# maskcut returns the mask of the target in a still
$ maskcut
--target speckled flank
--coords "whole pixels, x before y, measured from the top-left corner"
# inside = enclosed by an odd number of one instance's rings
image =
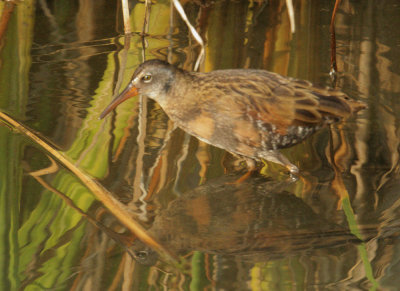
[[[275,150],[281,148],[286,148],[301,142],[305,139],[310,135],[320,128],[320,126],[316,126],[312,127],[308,126],[289,126],[286,131],[286,134],[282,134],[278,133],[275,125],[271,124],[265,124],[258,122],[257,126],[262,134],[262,139],[261,150]]]

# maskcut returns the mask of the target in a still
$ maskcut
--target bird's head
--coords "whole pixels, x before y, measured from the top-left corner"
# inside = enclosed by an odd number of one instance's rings
[[[131,80],[128,85],[107,107],[99,117],[103,118],[120,104],[126,100],[139,94],[147,96],[155,100],[162,106],[166,99],[169,91],[174,81],[174,78],[179,69],[168,63],[160,60],[150,60],[141,64],[135,71]]]

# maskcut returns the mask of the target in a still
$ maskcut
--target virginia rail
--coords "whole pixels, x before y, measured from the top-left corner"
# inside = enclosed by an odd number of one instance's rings
[[[255,166],[254,161],[263,159],[283,165],[292,173],[297,173],[299,169],[277,150],[292,146],[301,142],[323,126],[347,117],[365,107],[364,103],[352,100],[346,95],[338,90],[318,88],[307,81],[286,77],[264,70],[242,69],[218,70],[206,73],[188,72],[163,61],[157,60],[149,60],[140,65],[136,70],[127,88],[109,104],[100,117],[104,117],[121,103],[131,97],[142,94],[157,101],[172,121],[183,130],[205,142],[245,158],[250,168]]]

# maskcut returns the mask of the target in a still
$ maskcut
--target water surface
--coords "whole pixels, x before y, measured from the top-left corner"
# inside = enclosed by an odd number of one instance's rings
[[[192,71],[200,48],[189,34],[188,29],[168,1],[158,1],[152,6],[145,39],[140,38],[145,8],[143,3],[131,2],[131,21],[134,33],[129,40],[124,37],[120,7],[113,1],[24,1],[15,8],[4,38],[0,42],[0,110],[29,127],[81,169],[96,179],[120,201],[127,205],[133,217],[176,258],[179,264],[170,264],[126,229],[77,177],[36,143],[0,122],[0,192],[1,238],[0,287],[5,290],[160,290],[315,290],[361,289],[398,290],[399,259],[400,179],[399,173],[400,67],[400,36],[398,30],[400,7],[397,1],[342,1],[336,20],[338,76],[337,87],[353,98],[367,102],[368,108],[349,120],[322,130],[302,143],[282,151],[301,170],[302,178],[293,182],[280,166],[268,163],[261,171],[240,184],[233,183],[246,171],[240,160],[223,150],[205,144],[174,127],[157,103],[143,98],[130,99],[104,120],[97,119],[114,94],[125,86],[136,67],[146,59],[158,58]],[[194,1],[185,3],[184,8],[190,20],[206,41],[205,60],[200,67],[201,71],[229,68],[262,68],[288,76],[306,79],[323,86],[332,86],[330,76],[329,26],[333,5],[332,1],[297,1],[295,8],[296,32],[292,35],[285,1]]]

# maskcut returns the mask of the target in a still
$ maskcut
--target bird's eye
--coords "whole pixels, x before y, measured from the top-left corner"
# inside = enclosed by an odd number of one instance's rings
[[[137,258],[140,260],[144,260],[146,259],[148,255],[146,251],[140,251],[136,253]]]
[[[141,80],[146,83],[147,83],[151,82],[152,78],[152,75],[151,74],[147,74],[143,76]]]

